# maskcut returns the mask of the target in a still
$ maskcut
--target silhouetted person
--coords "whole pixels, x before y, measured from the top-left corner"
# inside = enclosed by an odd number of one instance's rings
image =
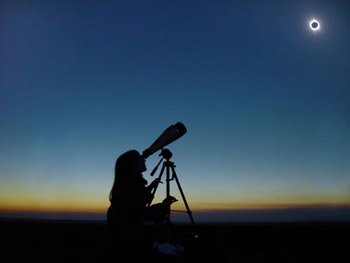
[[[141,154],[136,150],[129,150],[118,157],[115,164],[114,182],[109,195],[110,205],[107,211],[107,222],[112,234],[112,247],[110,248],[113,258],[117,256],[119,258],[130,261],[143,257],[152,256],[154,252],[176,256],[183,253],[183,248],[172,244],[168,242],[164,243],[158,243],[155,239],[155,233],[146,233],[144,225],[145,221],[152,221],[156,223],[161,223],[165,221],[170,212],[170,207],[173,202],[178,200],[170,195],[160,203],[150,205],[154,197],[154,193],[153,189],[158,186],[159,180],[157,177],[149,186],[142,173],[146,170],[145,160]]]
[[[109,195],[110,205],[107,211],[107,221],[113,236],[116,248],[116,251],[133,253],[139,256],[138,252],[145,252],[151,249],[151,243],[144,243],[148,240],[144,235],[144,230],[143,223],[147,212],[145,211],[149,209],[148,205],[153,201],[152,189],[157,185],[158,179],[155,179],[151,184],[147,185],[147,181],[142,174],[146,169],[145,160],[137,150],[129,150],[118,157],[115,164],[114,183]]]

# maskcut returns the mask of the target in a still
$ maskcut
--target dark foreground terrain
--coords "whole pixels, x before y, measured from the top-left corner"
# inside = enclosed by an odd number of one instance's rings
[[[219,224],[198,224],[196,231],[198,238],[193,240],[192,229],[189,225],[175,225],[171,228],[171,240],[186,247],[186,254],[180,259],[167,256],[157,256],[151,259],[143,259],[143,261],[158,262],[281,262],[350,262],[349,238],[350,230],[350,223],[328,223],[269,223],[253,224],[249,223]],[[98,222],[62,221],[18,220],[0,219],[0,262],[46,262],[50,263],[57,262],[102,262],[120,262],[109,257],[114,254],[119,252],[114,248],[112,253],[108,229],[104,223]],[[154,227],[149,225],[149,231],[154,233]],[[129,253],[137,254],[137,250]]]

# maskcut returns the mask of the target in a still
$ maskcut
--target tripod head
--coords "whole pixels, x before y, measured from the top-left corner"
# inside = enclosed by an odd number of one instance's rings
[[[168,162],[173,155],[171,151],[169,149],[165,148],[166,149],[162,149],[161,153],[158,155],[162,157],[158,163],[154,168],[150,174],[152,177],[155,174],[160,164],[162,163],[163,159],[166,159]]]
[[[161,156],[167,160],[171,160],[170,159],[173,155],[171,151],[169,149],[165,148],[166,149],[162,149],[161,153],[158,155]]]

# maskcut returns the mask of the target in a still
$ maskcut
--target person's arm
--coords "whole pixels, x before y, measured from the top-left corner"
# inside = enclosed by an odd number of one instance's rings
[[[157,178],[153,180],[147,187],[147,189],[151,192],[152,190],[157,188],[159,183],[160,183],[162,182],[158,179],[160,178]]]
[[[150,205],[154,198],[154,194],[157,187],[159,183],[161,183],[159,179],[157,178],[156,177],[146,188],[146,196],[145,200],[146,202],[146,206]]]

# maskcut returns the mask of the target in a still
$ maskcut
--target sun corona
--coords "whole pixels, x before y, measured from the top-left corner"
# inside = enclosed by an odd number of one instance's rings
[[[311,30],[315,32],[315,31],[319,31],[321,27],[321,26],[319,21],[315,19],[311,19],[309,22],[309,26]]]

